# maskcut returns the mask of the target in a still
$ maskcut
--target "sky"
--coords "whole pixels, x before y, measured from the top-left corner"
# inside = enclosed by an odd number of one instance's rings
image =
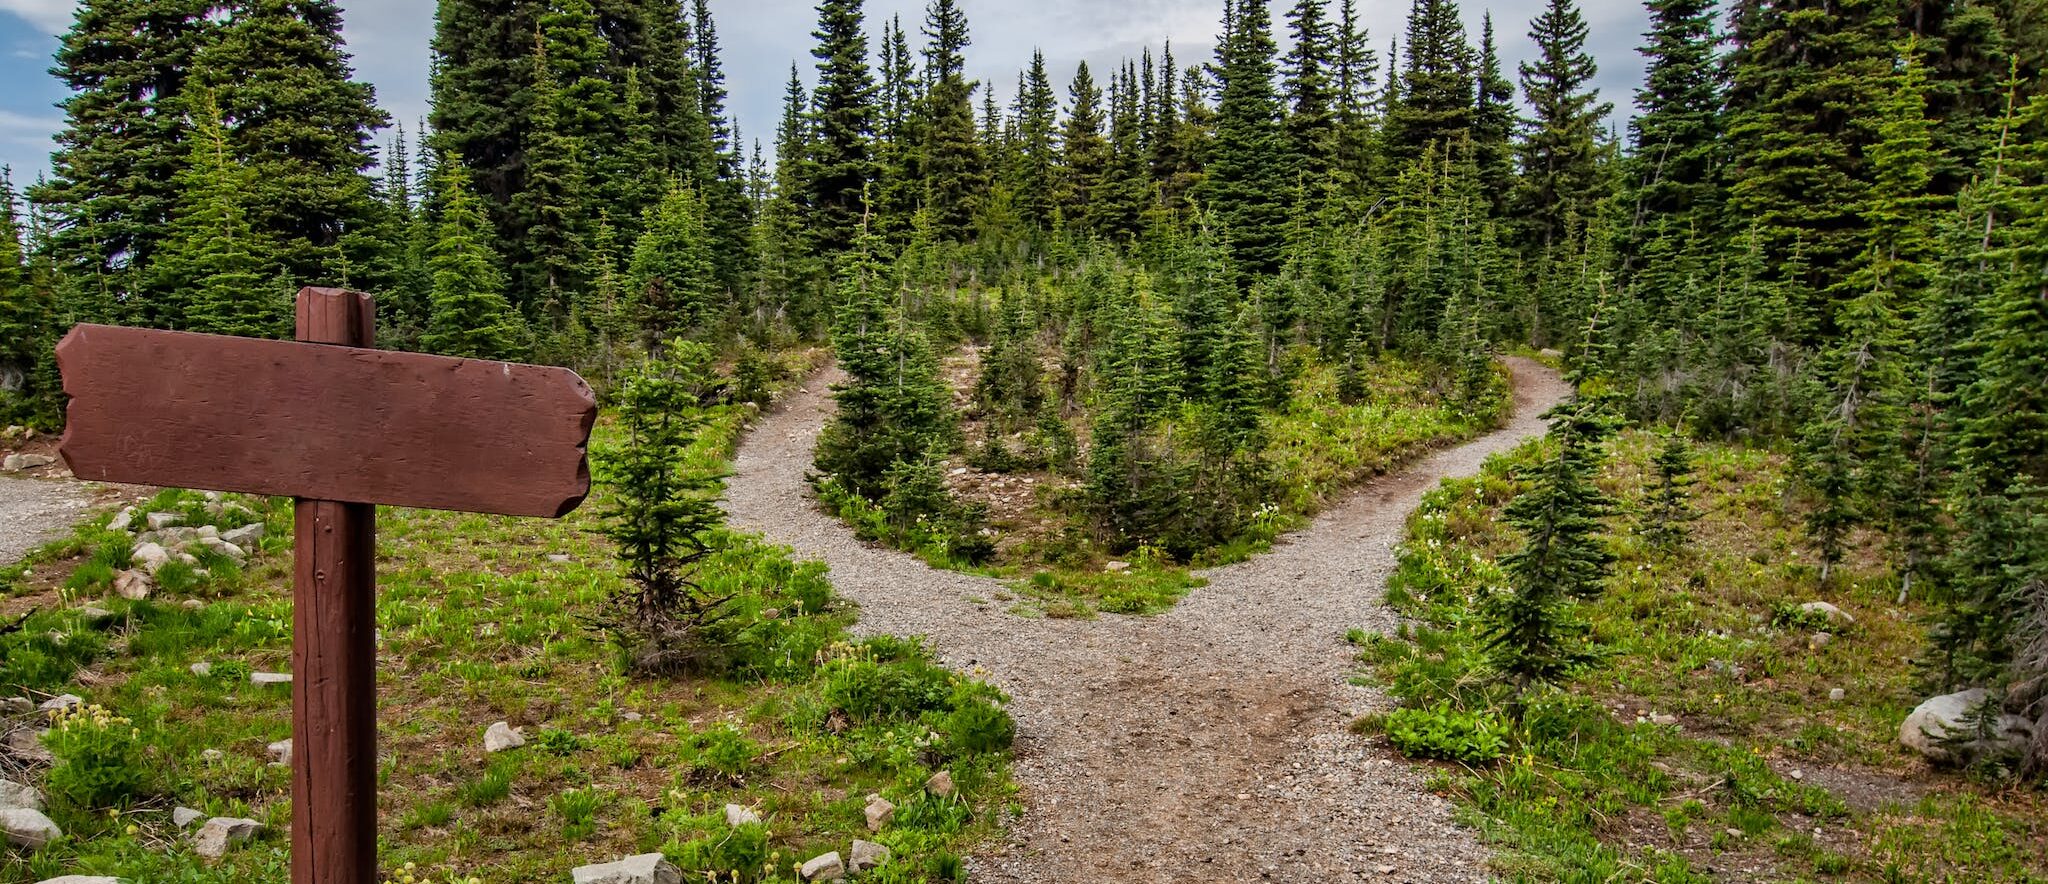
[[[1101,83],[1119,60],[1171,40],[1181,66],[1209,60],[1223,0],[959,0],[970,24],[969,75],[993,84],[1005,104],[1034,47],[1043,50],[1061,95],[1077,63],[1087,59]],[[54,106],[67,93],[47,72],[60,34],[69,27],[76,0],[0,0],[0,163],[12,167],[15,181],[25,186],[47,167],[52,135],[62,126],[62,112]],[[811,50],[815,0],[711,0],[731,95],[730,106],[747,140],[771,141],[791,61],[798,62],[807,83],[815,80]],[[435,5],[425,0],[342,0],[346,38],[358,77],[375,85],[380,104],[409,129],[428,112],[428,48]],[[1591,31],[1589,46],[1599,63],[1601,95],[1626,113],[1642,74],[1643,61],[1636,50],[1647,22],[1639,0],[1580,0]],[[1489,6],[1465,0],[1464,9],[1471,38],[1476,45],[1481,15],[1490,7],[1509,79],[1515,79],[1514,64],[1535,51],[1526,36],[1529,21],[1545,4],[1545,0],[1496,0]],[[1359,0],[1360,12],[1379,54],[1403,27],[1409,0]],[[898,14],[918,44],[925,0],[869,0],[867,7],[871,49],[883,20]],[[1275,25],[1284,25],[1285,0],[1274,0]]]

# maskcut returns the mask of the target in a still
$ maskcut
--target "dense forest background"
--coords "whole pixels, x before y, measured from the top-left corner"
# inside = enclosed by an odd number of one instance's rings
[[[970,27],[955,0],[933,0],[923,23],[867,22],[859,0],[820,1],[812,76],[793,64],[771,164],[728,116],[715,24],[706,0],[442,0],[433,45],[433,115],[420,127],[394,126],[350,70],[332,0],[86,0],[52,70],[73,90],[50,177],[0,199],[0,410],[47,427],[61,420],[52,345],[75,322],[113,322],[229,334],[284,336],[299,285],[342,285],[378,293],[383,346],[573,365],[603,387],[626,358],[680,336],[713,344],[746,370],[760,353],[830,336],[851,379],[818,464],[845,493],[948,511],[927,456],[961,445],[936,360],[962,340],[981,346],[981,402],[1046,458],[1083,462],[1090,507],[1113,541],[1162,545],[1176,555],[1224,540],[1256,508],[1261,415],[1305,362],[1334,366],[1355,386],[1383,356],[1431,365],[1450,395],[1481,399],[1497,348],[1557,348],[1572,362],[1582,395],[1636,420],[1794,451],[1823,581],[1858,531],[1882,535],[1906,589],[1942,602],[1925,666],[1931,683],[2000,685],[2029,704],[2048,694],[2048,333],[2048,4],[2033,0],[1653,0],[1638,114],[1619,132],[1573,0],[1554,0],[1527,28],[1535,60],[1503,71],[1493,21],[1469,35],[1453,0],[1415,0],[1402,35],[1362,33],[1353,1],[1225,2],[1215,58],[1182,59],[1167,45],[1106,71],[1023,69],[1009,107],[963,73]]]

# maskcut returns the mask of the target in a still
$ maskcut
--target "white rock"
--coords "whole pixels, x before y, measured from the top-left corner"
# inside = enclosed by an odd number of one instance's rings
[[[727,803],[724,807],[724,817],[727,825],[731,827],[737,827],[749,824],[761,823],[761,819],[757,812],[742,805]]]
[[[0,460],[0,469],[9,472],[15,472],[47,466],[55,462],[55,458],[49,455],[37,454],[11,454]]]
[[[231,847],[251,840],[264,828],[261,823],[251,819],[215,817],[207,821],[194,836],[194,852],[203,857],[216,859],[224,855]]]
[[[121,879],[107,876],[67,875],[55,878],[45,879],[37,884],[122,884]]]
[[[225,758],[225,753],[218,749],[206,749],[201,752],[201,759],[208,762],[213,762],[221,760]]]
[[[925,785],[927,791],[940,798],[952,798],[956,792],[956,786],[949,772],[941,770],[930,777]]]
[[[896,808],[894,804],[877,795],[870,795],[865,810],[865,815],[868,827],[872,831],[879,831],[891,821]]]
[[[180,806],[173,809],[172,820],[175,827],[181,830],[188,828],[195,823],[205,819],[206,815],[201,810]]]
[[[549,562],[558,564],[563,563],[567,563],[571,561],[571,556],[564,554],[551,554],[546,557]]]
[[[877,843],[855,839],[846,863],[848,871],[857,873],[880,865],[888,860],[892,853],[889,848]]]
[[[801,866],[800,873],[804,881],[824,881],[837,880],[843,877],[846,870],[840,854],[834,851],[816,857],[806,862]]]
[[[180,514],[168,512],[150,512],[145,517],[145,523],[150,530],[161,530],[182,524],[183,518]]]
[[[1130,562],[1118,561],[1110,561],[1105,564],[1105,570],[1114,573],[1122,573],[1130,570],[1131,566]]]
[[[499,720],[488,727],[484,736],[484,748],[486,753],[494,753],[521,747],[526,744],[521,729],[512,727],[506,722]]]
[[[9,697],[0,700],[0,714],[18,715],[30,713],[36,710],[36,702],[25,697]]]
[[[109,523],[108,528],[113,531],[128,531],[134,522],[134,518],[137,512],[134,506],[124,508],[117,513]]]
[[[1803,603],[1799,608],[1802,612],[1821,615],[1829,623],[1833,625],[1849,625],[1855,622],[1854,617],[1831,603],[1819,601]]]
[[[188,668],[193,676],[204,677],[210,676],[211,670],[211,665],[209,661],[201,661],[191,664]]]
[[[1899,741],[1931,760],[1940,762],[1967,761],[1969,757],[1958,757],[1957,748],[1965,756],[1973,756],[1980,752],[2025,746],[2032,736],[2032,723],[2018,716],[1999,714],[1991,736],[1988,740],[1979,740],[1953,748],[1943,743],[1948,736],[1967,736],[1965,720],[1991,699],[1984,689],[1972,689],[1928,699],[1913,710],[1901,725]]]
[[[44,809],[44,800],[42,794],[33,787],[8,780],[0,779],[0,809],[19,809],[40,810]]]
[[[1833,642],[1834,638],[1833,634],[1825,632],[1818,632],[1811,635],[1808,640],[1808,646],[1810,650],[1817,650],[1822,649],[1828,646]]]
[[[635,856],[606,864],[582,866],[572,869],[573,884],[682,884],[682,873],[678,868],[666,861],[662,854],[655,853]]]
[[[155,589],[149,575],[140,570],[129,569],[119,572],[114,580],[113,587],[116,593],[123,598],[138,601],[148,599]]]
[[[1828,697],[1831,702],[1840,702],[1846,699],[1846,691],[1841,688],[1835,688],[1830,690]]]
[[[38,849],[63,835],[62,829],[39,810],[27,808],[0,809],[0,833],[9,844],[33,850]]]
[[[1659,726],[1675,726],[1679,724],[1679,719],[1674,715],[1663,713],[1653,713],[1647,718],[1651,724]]]
[[[8,733],[6,737],[6,748],[8,753],[18,759],[29,762],[48,764],[54,760],[52,755],[41,743],[41,736],[45,731],[28,728],[21,728]]]
[[[220,539],[246,550],[255,549],[266,533],[266,526],[259,522],[221,533]]]
[[[197,610],[202,608],[206,605],[203,601],[196,599],[186,599],[181,602],[181,607],[190,610]]]
[[[248,554],[242,548],[221,538],[200,538],[196,545],[238,562],[244,560]]]
[[[54,712],[73,708],[82,705],[84,701],[80,697],[70,694],[63,694],[44,701],[38,708],[45,712]]]
[[[293,756],[293,739],[286,739],[281,741],[270,743],[266,748],[267,753],[273,762],[288,766],[291,764]]]
[[[88,605],[75,609],[89,625],[98,625],[116,617],[113,613],[103,608]]]
[[[149,574],[153,575],[171,560],[170,553],[159,544],[152,541],[140,541],[134,545],[131,551],[131,559],[134,566]]]
[[[288,673],[253,672],[250,676],[251,685],[262,686],[290,685],[293,679],[292,675]]]

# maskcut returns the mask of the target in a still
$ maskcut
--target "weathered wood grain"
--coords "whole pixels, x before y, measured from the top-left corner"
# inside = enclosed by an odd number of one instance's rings
[[[80,324],[56,349],[69,403],[62,455],[81,479],[553,518],[573,510],[588,493],[590,478],[584,450],[597,412],[591,390],[575,373],[564,369],[325,345]]]

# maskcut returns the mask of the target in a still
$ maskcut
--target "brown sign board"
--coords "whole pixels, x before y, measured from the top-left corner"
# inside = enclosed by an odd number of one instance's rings
[[[80,479],[509,515],[560,517],[580,504],[591,486],[585,448],[597,411],[592,390],[567,369],[339,346],[95,325],[78,325],[58,344],[57,357],[69,403],[61,453]]]

